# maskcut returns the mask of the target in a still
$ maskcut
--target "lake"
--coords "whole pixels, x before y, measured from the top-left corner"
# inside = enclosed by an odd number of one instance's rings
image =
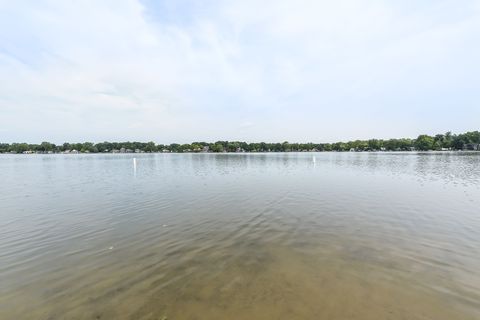
[[[480,153],[385,153],[180,154],[0,155],[0,319],[325,319],[464,319],[480,319]]]

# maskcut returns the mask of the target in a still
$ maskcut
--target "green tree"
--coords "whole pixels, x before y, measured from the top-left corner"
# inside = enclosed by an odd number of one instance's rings
[[[143,149],[143,151],[148,152],[156,152],[157,150],[157,148],[154,142],[151,141],[147,143]]]
[[[419,135],[415,142],[415,148],[416,148],[423,151],[432,150],[434,146],[434,143],[435,141],[433,137],[426,135]]]
[[[36,149],[39,151],[43,152],[54,151],[56,147],[54,144],[47,142],[42,142]]]
[[[218,143],[212,144],[210,146],[210,151],[215,152],[223,152],[224,150],[224,148],[222,144],[217,142]]]

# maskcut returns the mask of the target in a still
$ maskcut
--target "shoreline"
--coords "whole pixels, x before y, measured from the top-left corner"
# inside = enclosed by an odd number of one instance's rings
[[[154,154],[266,154],[299,153],[303,154],[314,153],[382,153],[407,153],[411,154],[428,153],[480,153],[480,150],[383,150],[385,151],[377,150],[341,151],[331,150],[333,151],[261,151],[227,152],[194,152],[190,151],[186,152],[118,152],[44,152],[15,153],[9,152],[0,153],[0,155],[27,155],[31,156],[36,155],[98,155],[105,155],[109,154],[114,155],[131,155]]]

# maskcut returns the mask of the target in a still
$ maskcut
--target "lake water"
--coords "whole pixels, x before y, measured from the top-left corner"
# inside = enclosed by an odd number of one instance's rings
[[[480,153],[273,153],[267,154],[16,155],[0,155],[0,319],[348,319],[480,319]],[[138,158],[135,170],[132,158]]]

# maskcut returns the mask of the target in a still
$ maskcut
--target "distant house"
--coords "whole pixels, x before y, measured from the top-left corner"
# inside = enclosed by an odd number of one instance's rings
[[[466,150],[480,151],[480,144],[476,143],[468,143],[470,144],[465,144],[463,149]]]
[[[209,152],[209,146],[204,146],[202,150],[202,152]]]
[[[33,154],[33,151],[29,150],[27,151],[23,151],[23,154]]]

